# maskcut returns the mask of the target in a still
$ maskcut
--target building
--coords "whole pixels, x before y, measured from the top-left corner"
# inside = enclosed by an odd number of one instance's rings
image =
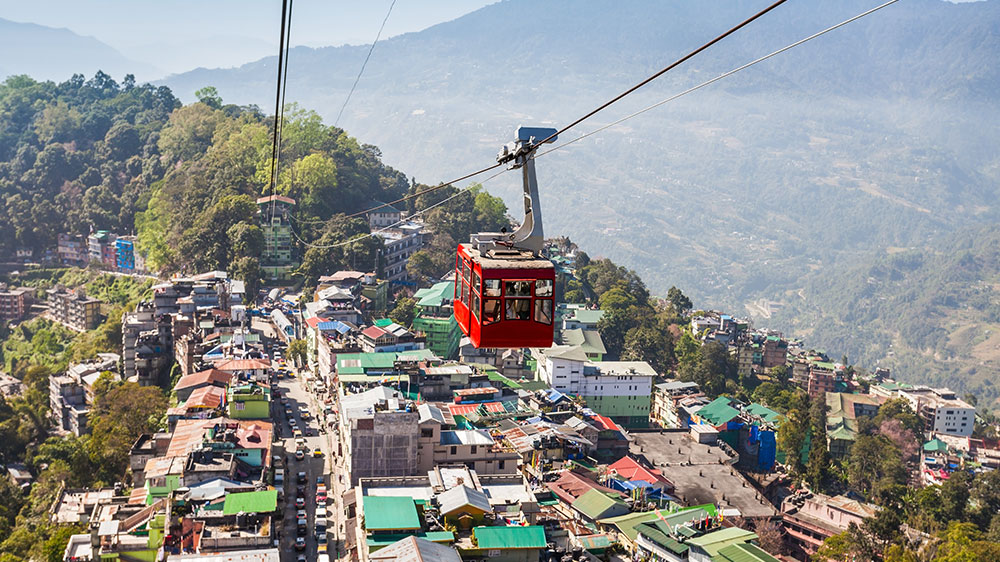
[[[596,330],[598,323],[604,314],[604,311],[597,309],[588,309],[580,305],[559,305],[567,310],[563,313],[562,330]]]
[[[958,436],[968,436],[972,434],[975,417],[975,408],[963,400],[957,398],[954,392],[946,388],[915,387],[908,390],[899,390],[899,396],[906,399],[917,414],[924,421],[927,431]]]
[[[360,478],[395,476],[408,476],[418,474],[418,443],[420,436],[419,415],[415,407],[405,402],[399,392],[385,387],[377,387],[359,394],[341,396],[340,429],[343,444],[348,450],[341,451],[352,485],[356,485]]]
[[[561,345],[574,346],[579,346],[590,361],[602,361],[607,351],[599,331],[595,330],[575,329],[564,329],[560,335],[560,341]]]
[[[377,201],[373,201],[367,206],[374,209],[368,212],[368,218],[370,230],[380,229],[394,226],[402,220],[402,212],[391,205]]]
[[[74,291],[58,287],[47,290],[49,314],[53,319],[67,326],[79,331],[84,331],[96,328],[100,323],[100,301],[96,299],[87,297],[83,287]]]
[[[29,310],[32,298],[34,294],[34,290],[29,288],[9,288],[4,285],[0,285],[0,320],[17,321],[23,319]]]
[[[386,278],[389,282],[407,282],[408,278],[406,267],[409,257],[423,247],[425,235],[423,225],[413,222],[395,226],[391,229],[377,231],[376,233],[383,241],[385,249],[385,260],[384,271]]]
[[[115,267],[117,271],[124,273],[140,273],[145,271],[144,262],[139,253],[136,247],[137,236],[122,236],[115,239]]]
[[[457,357],[459,345],[461,338],[461,331],[454,317],[452,303],[454,292],[454,281],[446,281],[435,284],[431,287],[418,290],[414,295],[416,301],[416,314],[412,326],[412,330],[424,334],[426,347],[432,350],[437,356],[447,359],[453,359]]]
[[[64,265],[70,265],[84,267],[88,264],[89,258],[87,240],[81,235],[61,233],[57,235],[57,254],[59,262]]]
[[[271,401],[271,392],[269,386],[250,383],[238,385],[234,384],[229,386],[227,404],[229,417],[235,419],[269,419],[271,415],[270,407]]]
[[[654,385],[650,415],[651,422],[661,427],[674,428],[685,428],[690,417],[685,418],[681,409],[684,399],[705,397],[696,382],[668,381]]]
[[[50,377],[50,408],[55,427],[59,431],[70,432],[78,436],[89,433],[88,418],[90,409],[94,400],[94,384],[103,372],[111,371],[113,380],[119,380],[117,372],[118,368],[119,356],[115,354],[101,354],[95,361],[71,365],[64,374]]]
[[[117,236],[113,233],[104,230],[100,230],[89,235],[87,240],[88,246],[88,255],[90,263],[97,263],[106,269],[114,269],[117,267],[116,244]]]
[[[292,229],[290,218],[292,208],[296,203],[294,199],[280,195],[257,198],[258,212],[260,222],[264,235],[264,249],[261,261],[261,270],[263,275],[272,279],[284,279],[298,264],[294,249]]]
[[[831,392],[826,394],[827,414],[826,429],[829,451],[834,458],[841,458],[848,454],[858,434],[858,419],[862,417],[872,417],[876,415],[880,404],[878,398],[874,396],[859,394],[835,393]]]
[[[648,425],[652,390],[652,380],[657,374],[648,363],[631,361],[592,362],[579,346],[556,346],[546,349],[536,349],[531,352],[538,358],[538,378],[560,392],[583,397],[588,407],[598,414],[606,416],[628,427],[644,427]]]
[[[423,336],[417,336],[405,328],[391,321],[379,320],[373,325],[361,331],[358,336],[358,341],[361,345],[362,351],[366,353],[411,351],[424,348],[425,340]]]
[[[172,332],[170,316],[165,314],[156,314],[155,304],[149,302],[142,302],[137,304],[135,312],[123,312],[122,325],[122,340],[123,378],[136,381],[143,385],[156,384],[173,359]]]
[[[828,496],[817,493],[800,492],[785,498],[781,505],[782,524],[785,530],[785,540],[792,554],[798,559],[804,560],[813,555],[822,545],[825,539],[847,530],[851,524],[861,526],[866,518],[875,516],[878,510],[874,505],[866,504],[841,496]]]

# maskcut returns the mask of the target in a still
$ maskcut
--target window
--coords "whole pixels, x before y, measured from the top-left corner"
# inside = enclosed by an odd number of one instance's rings
[[[434,437],[433,436],[433,428],[421,428],[421,437],[430,438]]]
[[[476,445],[472,445],[471,448],[471,454],[475,455],[477,451],[477,447]]]
[[[531,312],[531,300],[526,298],[525,299],[517,298],[509,298],[505,300],[505,318],[508,320],[529,320]]]
[[[473,293],[472,298],[472,306],[471,308],[473,313],[477,319],[480,318],[480,297],[478,293]]]
[[[534,318],[536,322],[546,324],[552,324],[552,300],[535,300],[535,307]]]
[[[545,280],[541,279],[535,281],[535,297],[551,297],[553,293],[553,284],[552,280]]]
[[[457,447],[455,446],[451,446],[450,449],[450,455],[457,455]]]
[[[481,291],[480,287],[481,283],[481,279],[477,271],[473,271],[472,278],[472,288],[475,293],[479,293]]]
[[[500,280],[496,279],[487,279],[483,281],[484,289],[484,296],[497,297],[501,297],[501,289]]]
[[[505,461],[504,460],[500,460],[498,463],[498,468],[499,470],[503,470]]]
[[[483,300],[483,314],[482,319],[484,324],[491,324],[500,320],[500,299],[494,299],[488,298]]]
[[[531,297],[531,285],[529,281],[505,281],[505,296],[510,297]]]
[[[236,411],[244,411],[246,407],[246,406],[245,402],[235,402],[234,406]]]

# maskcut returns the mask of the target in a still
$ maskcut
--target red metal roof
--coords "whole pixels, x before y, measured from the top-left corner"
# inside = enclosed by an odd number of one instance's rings
[[[452,403],[447,404],[449,411],[452,416],[464,416],[477,410],[480,406],[484,406],[488,412],[499,413],[506,411],[502,402],[485,402],[483,403],[456,404]]]
[[[612,431],[620,431],[620,428],[608,417],[600,415],[596,415],[592,418],[601,426],[600,429]]]
[[[195,389],[185,403],[186,408],[198,407],[217,408],[222,405],[226,390],[223,388],[212,386]]]
[[[388,333],[384,330],[376,326],[372,326],[367,328],[360,333],[373,340],[374,340]]]
[[[665,479],[659,471],[650,470],[644,467],[631,457],[625,456],[608,467],[609,470],[613,470],[621,477],[630,481],[639,480],[654,484],[660,483],[669,485],[669,481]]]
[[[266,369],[271,367],[270,361],[258,359],[233,359],[231,360],[220,360],[215,362],[215,368],[219,370],[228,371],[244,371]]]
[[[306,319],[306,323],[311,327],[318,330],[318,325],[323,321],[319,316],[314,316]]]
[[[571,503],[591,489],[595,489],[603,492],[621,496],[621,493],[601,485],[572,471],[568,470],[562,473],[558,480],[545,484],[559,499],[566,503]]]
[[[231,380],[233,374],[216,369],[209,369],[207,370],[194,373],[181,377],[176,384],[174,388],[175,390],[191,388],[208,384],[218,384],[227,385]]]

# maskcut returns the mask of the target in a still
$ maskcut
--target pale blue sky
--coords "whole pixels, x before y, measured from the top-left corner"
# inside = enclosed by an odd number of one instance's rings
[[[130,58],[149,63],[167,72],[179,72],[200,66],[212,67],[238,65],[273,53],[277,45],[281,5],[279,0],[44,0],[37,1],[0,0],[0,18],[49,26],[67,28],[80,35],[92,36],[114,47]],[[371,43],[392,0],[294,0],[293,45],[321,46]],[[438,23],[448,21],[492,3],[497,0],[397,0],[382,38],[423,29]]]

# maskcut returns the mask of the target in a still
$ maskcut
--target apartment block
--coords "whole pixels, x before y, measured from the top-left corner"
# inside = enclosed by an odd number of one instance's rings
[[[968,436],[972,434],[973,427],[975,420],[975,408],[963,400],[957,398],[954,392],[946,388],[916,387],[908,390],[900,390],[899,395],[907,400],[919,417],[924,420],[927,431],[958,436]]]
[[[30,307],[31,301],[34,294],[34,290],[29,288],[8,288],[0,284],[0,320],[18,321],[25,317]]]
[[[96,299],[87,297],[83,288],[74,291],[60,287],[47,290],[47,300],[49,308],[49,313],[53,319],[76,330],[84,331],[96,328],[100,323],[100,301]]]

